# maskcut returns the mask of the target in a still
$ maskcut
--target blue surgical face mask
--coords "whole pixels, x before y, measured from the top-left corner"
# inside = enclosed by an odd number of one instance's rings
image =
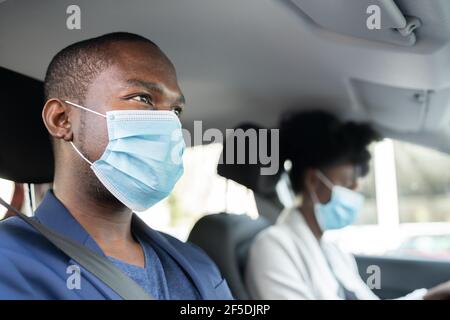
[[[314,202],[314,208],[316,219],[322,231],[343,228],[353,223],[355,220],[364,203],[364,195],[347,188],[333,184],[320,170],[317,174],[319,179],[331,190],[331,198],[329,202],[325,204],[321,204],[317,196],[314,192],[311,192],[311,197]]]
[[[105,115],[65,100],[68,104],[106,118],[108,131],[109,142],[101,158],[92,163],[78,149],[74,144],[70,142],[76,152],[89,164],[99,180],[118,200],[134,211],[144,211],[169,195],[176,183],[183,173],[182,155],[185,148],[184,140],[182,135],[181,124],[176,114],[170,111],[134,110],[109,111]]]

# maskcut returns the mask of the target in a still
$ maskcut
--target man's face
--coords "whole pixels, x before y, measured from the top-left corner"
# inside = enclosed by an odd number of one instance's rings
[[[116,63],[103,71],[89,86],[83,103],[85,107],[103,114],[113,110],[172,110],[180,112],[184,105],[184,98],[178,85],[174,67],[165,55],[157,48],[149,44],[136,42],[121,42],[111,46],[111,50],[115,55]],[[88,159],[93,162],[101,157],[108,143],[107,124],[105,119],[97,115],[72,107],[71,112],[73,136],[73,142]],[[92,186],[97,190],[103,190],[102,193],[107,192],[85,164],[83,170]]]

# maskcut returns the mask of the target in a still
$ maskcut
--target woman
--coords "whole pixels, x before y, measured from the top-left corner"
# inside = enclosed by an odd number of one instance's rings
[[[256,299],[374,299],[378,298],[360,278],[354,258],[331,243],[325,241],[322,237],[325,230],[340,229],[353,223],[363,204],[363,196],[357,192],[358,178],[367,174],[370,154],[367,148],[370,143],[379,139],[378,134],[367,124],[358,124],[353,122],[343,123],[331,114],[319,110],[292,114],[282,120],[280,126],[280,151],[282,160],[290,160],[291,164],[289,175],[293,190],[301,202],[298,206],[284,211],[275,225],[261,232],[256,238],[250,250],[246,276],[247,286],[252,297]],[[421,299],[427,293],[427,289],[420,289],[404,298]]]

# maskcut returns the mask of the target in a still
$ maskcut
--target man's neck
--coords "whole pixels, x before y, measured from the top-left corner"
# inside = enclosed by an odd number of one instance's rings
[[[119,203],[108,204],[94,199],[88,195],[80,192],[81,188],[76,188],[68,190],[56,183],[54,184],[54,194],[64,205],[72,215],[95,241],[103,251],[105,255],[110,256],[128,263],[143,267],[145,264],[145,259],[143,250],[138,242],[134,239],[131,231],[132,211]]]
[[[62,202],[72,215],[86,230],[95,240],[106,241],[126,240],[131,239],[131,227],[132,211],[124,206],[116,204],[109,204],[95,200],[90,196],[83,193],[77,188],[71,189],[69,192],[55,182],[54,195]]]

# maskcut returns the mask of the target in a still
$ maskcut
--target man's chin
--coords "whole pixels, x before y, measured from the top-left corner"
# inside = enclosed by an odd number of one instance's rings
[[[105,205],[105,206],[117,208],[126,208],[126,206],[120,201],[108,190],[102,185],[96,185],[93,189],[95,190],[92,195],[93,198],[99,203],[101,203]]]

